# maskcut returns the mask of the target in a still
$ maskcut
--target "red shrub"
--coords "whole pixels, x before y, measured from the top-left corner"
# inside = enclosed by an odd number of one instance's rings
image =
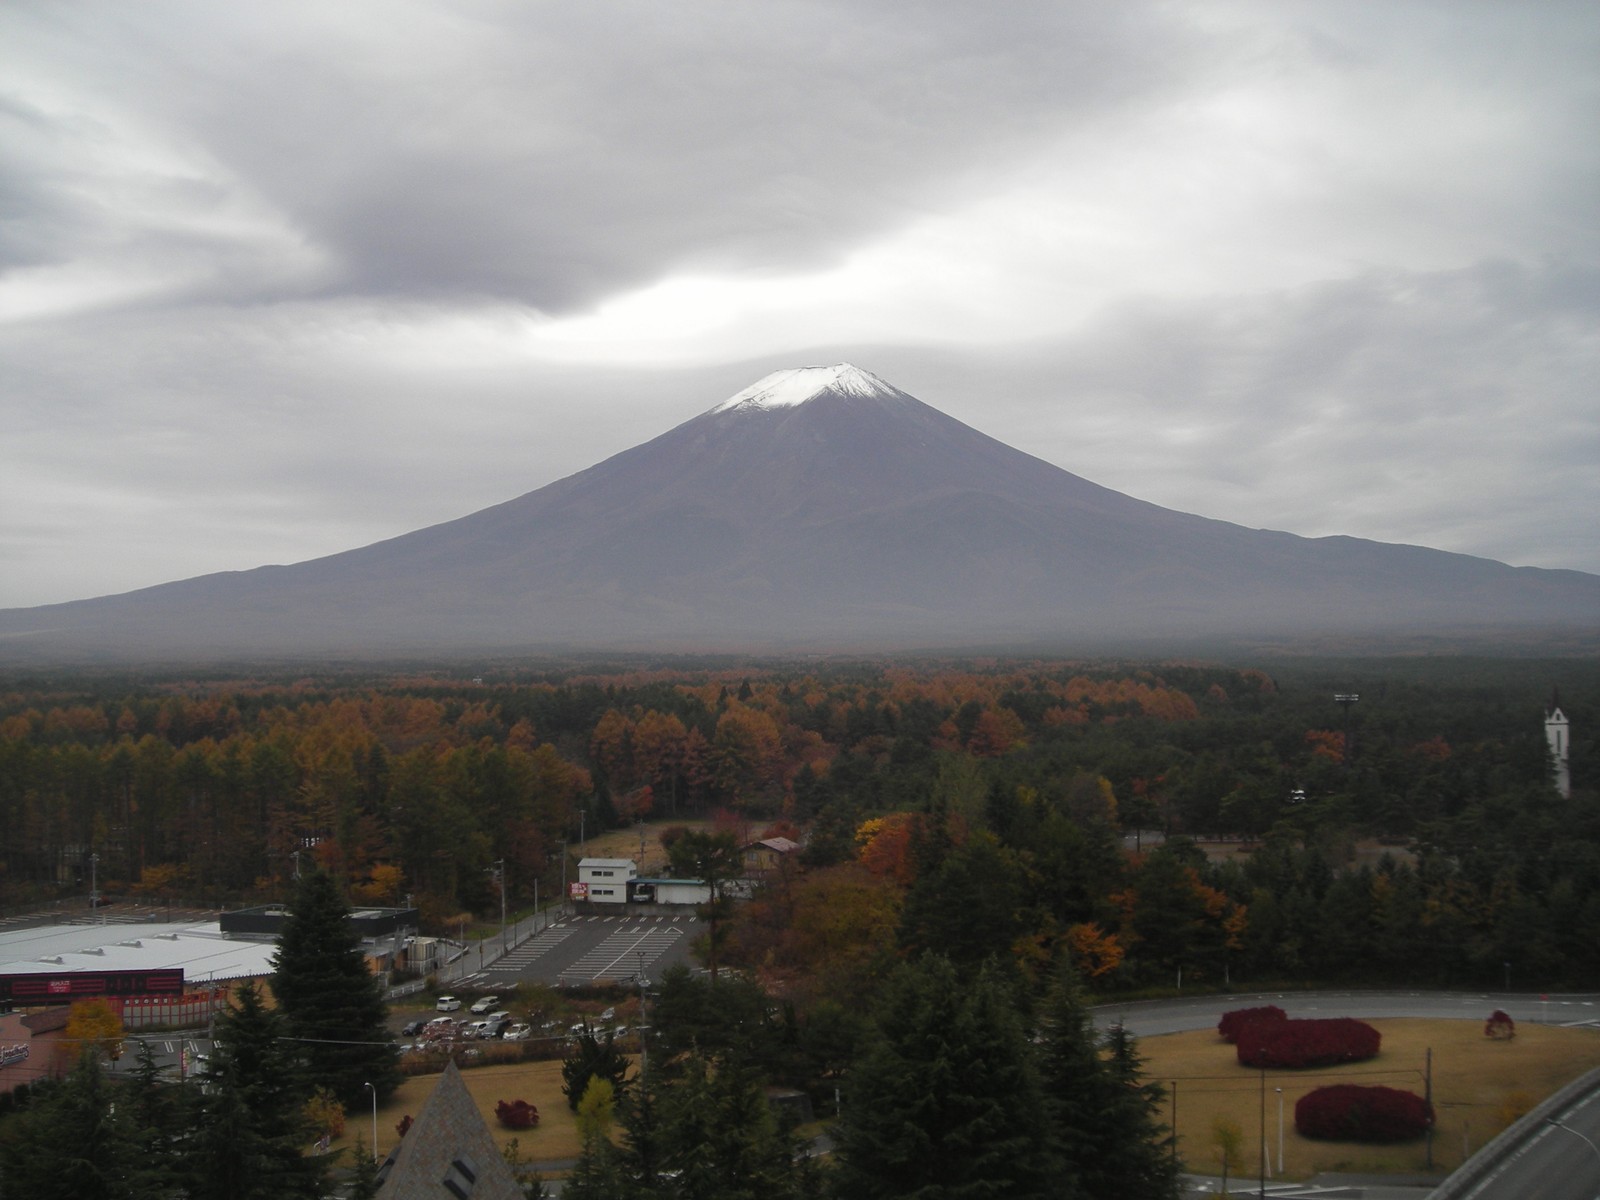
[[[539,1116],[536,1106],[523,1100],[509,1101],[502,1100],[497,1102],[496,1109],[497,1118],[503,1126],[513,1129],[528,1129],[538,1124]]]
[[[1228,1043],[1236,1043],[1242,1030],[1248,1025],[1262,1021],[1280,1022],[1288,1019],[1285,1011],[1274,1005],[1263,1006],[1229,1011],[1223,1015],[1217,1028],[1220,1036]]]
[[[1434,1112],[1424,1099],[1413,1093],[1381,1086],[1335,1085],[1314,1090],[1300,1099],[1295,1106],[1295,1126],[1302,1136],[1331,1140],[1365,1142],[1400,1142],[1420,1137],[1434,1122]]]
[[[1300,1068],[1366,1060],[1379,1054],[1381,1036],[1377,1030],[1363,1022],[1349,1018],[1329,1019],[1295,1019],[1249,1023],[1238,1033],[1237,1060],[1247,1067]]]
[[[1515,1022],[1508,1014],[1500,1010],[1495,1010],[1487,1021],[1484,1030],[1486,1037],[1501,1039],[1509,1039],[1515,1037]]]

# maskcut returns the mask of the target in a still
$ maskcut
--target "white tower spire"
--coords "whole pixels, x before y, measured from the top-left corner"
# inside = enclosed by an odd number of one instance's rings
[[[1570,735],[1568,719],[1560,708],[1558,692],[1553,690],[1550,704],[1545,713],[1545,729],[1556,789],[1563,798],[1570,798],[1570,776],[1569,755]]]

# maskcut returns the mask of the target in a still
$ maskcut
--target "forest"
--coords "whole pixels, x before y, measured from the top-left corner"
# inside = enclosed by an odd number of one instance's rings
[[[91,855],[102,892],[155,902],[232,906],[280,897],[308,855],[359,903],[415,903],[433,928],[500,907],[493,864],[503,861],[512,907],[555,895],[580,835],[642,822],[708,822],[741,838],[784,832],[805,849],[719,927],[719,954],[795,1004],[885,975],[886,964],[933,949],[959,964],[1001,955],[1012,974],[1041,984],[1066,962],[1097,992],[1171,986],[1318,982],[1510,985],[1532,990],[1600,987],[1600,810],[1593,779],[1600,677],[1587,659],[1276,659],[1266,663],[954,660],[656,663],[271,677],[13,676],[0,682],[0,906],[86,895]],[[1554,687],[1572,724],[1571,798],[1553,788],[1542,721]]]

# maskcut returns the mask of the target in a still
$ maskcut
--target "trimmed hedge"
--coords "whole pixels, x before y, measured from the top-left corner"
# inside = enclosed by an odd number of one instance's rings
[[[1240,1033],[1249,1025],[1260,1021],[1281,1022],[1288,1019],[1284,1010],[1274,1005],[1269,1005],[1229,1011],[1223,1015],[1217,1027],[1219,1035],[1228,1043],[1233,1044],[1237,1043]]]
[[[1382,1036],[1369,1024],[1350,1018],[1328,1019],[1291,1019],[1280,1021],[1257,1021],[1245,1025],[1239,1033],[1236,1049],[1238,1063],[1253,1068],[1303,1068],[1366,1060],[1378,1056]]]
[[[1414,1093],[1381,1086],[1335,1085],[1317,1089],[1304,1096],[1295,1104],[1295,1123],[1297,1131],[1304,1137],[1330,1140],[1381,1143],[1408,1141],[1421,1136],[1434,1122],[1434,1109],[1422,1098]]]
[[[504,1127],[512,1129],[531,1129],[539,1123],[539,1114],[536,1106],[521,1099],[513,1101],[500,1100],[496,1106],[496,1114],[499,1121]]]

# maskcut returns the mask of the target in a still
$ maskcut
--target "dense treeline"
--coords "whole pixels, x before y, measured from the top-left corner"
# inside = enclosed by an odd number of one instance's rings
[[[734,958],[802,991],[825,949],[847,971],[881,953],[937,949],[957,960],[1002,946],[1021,971],[1039,979],[1066,957],[1097,985],[1250,978],[1494,982],[1508,973],[1528,986],[1594,985],[1596,968],[1581,948],[1600,939],[1600,823],[1591,774],[1600,688],[1590,662],[1415,661],[1276,664],[1272,673],[1199,664],[983,663],[592,672],[478,682],[442,679],[13,684],[0,698],[0,898],[7,904],[87,887],[89,855],[96,855],[102,890],[215,902],[282,896],[298,855],[312,855],[361,902],[417,901],[428,921],[499,906],[491,864],[504,859],[513,904],[559,882],[563,842],[642,817],[730,816],[755,829],[777,826],[805,834],[804,870],[749,908],[728,932]],[[1573,798],[1561,801],[1550,785],[1541,720],[1553,683],[1573,724]],[[1264,848],[1234,861],[1209,860],[1182,837],[1234,836]],[[1356,839],[1383,838],[1395,858],[1352,869]],[[1134,829],[1172,835],[1160,848],[1123,844]]]

